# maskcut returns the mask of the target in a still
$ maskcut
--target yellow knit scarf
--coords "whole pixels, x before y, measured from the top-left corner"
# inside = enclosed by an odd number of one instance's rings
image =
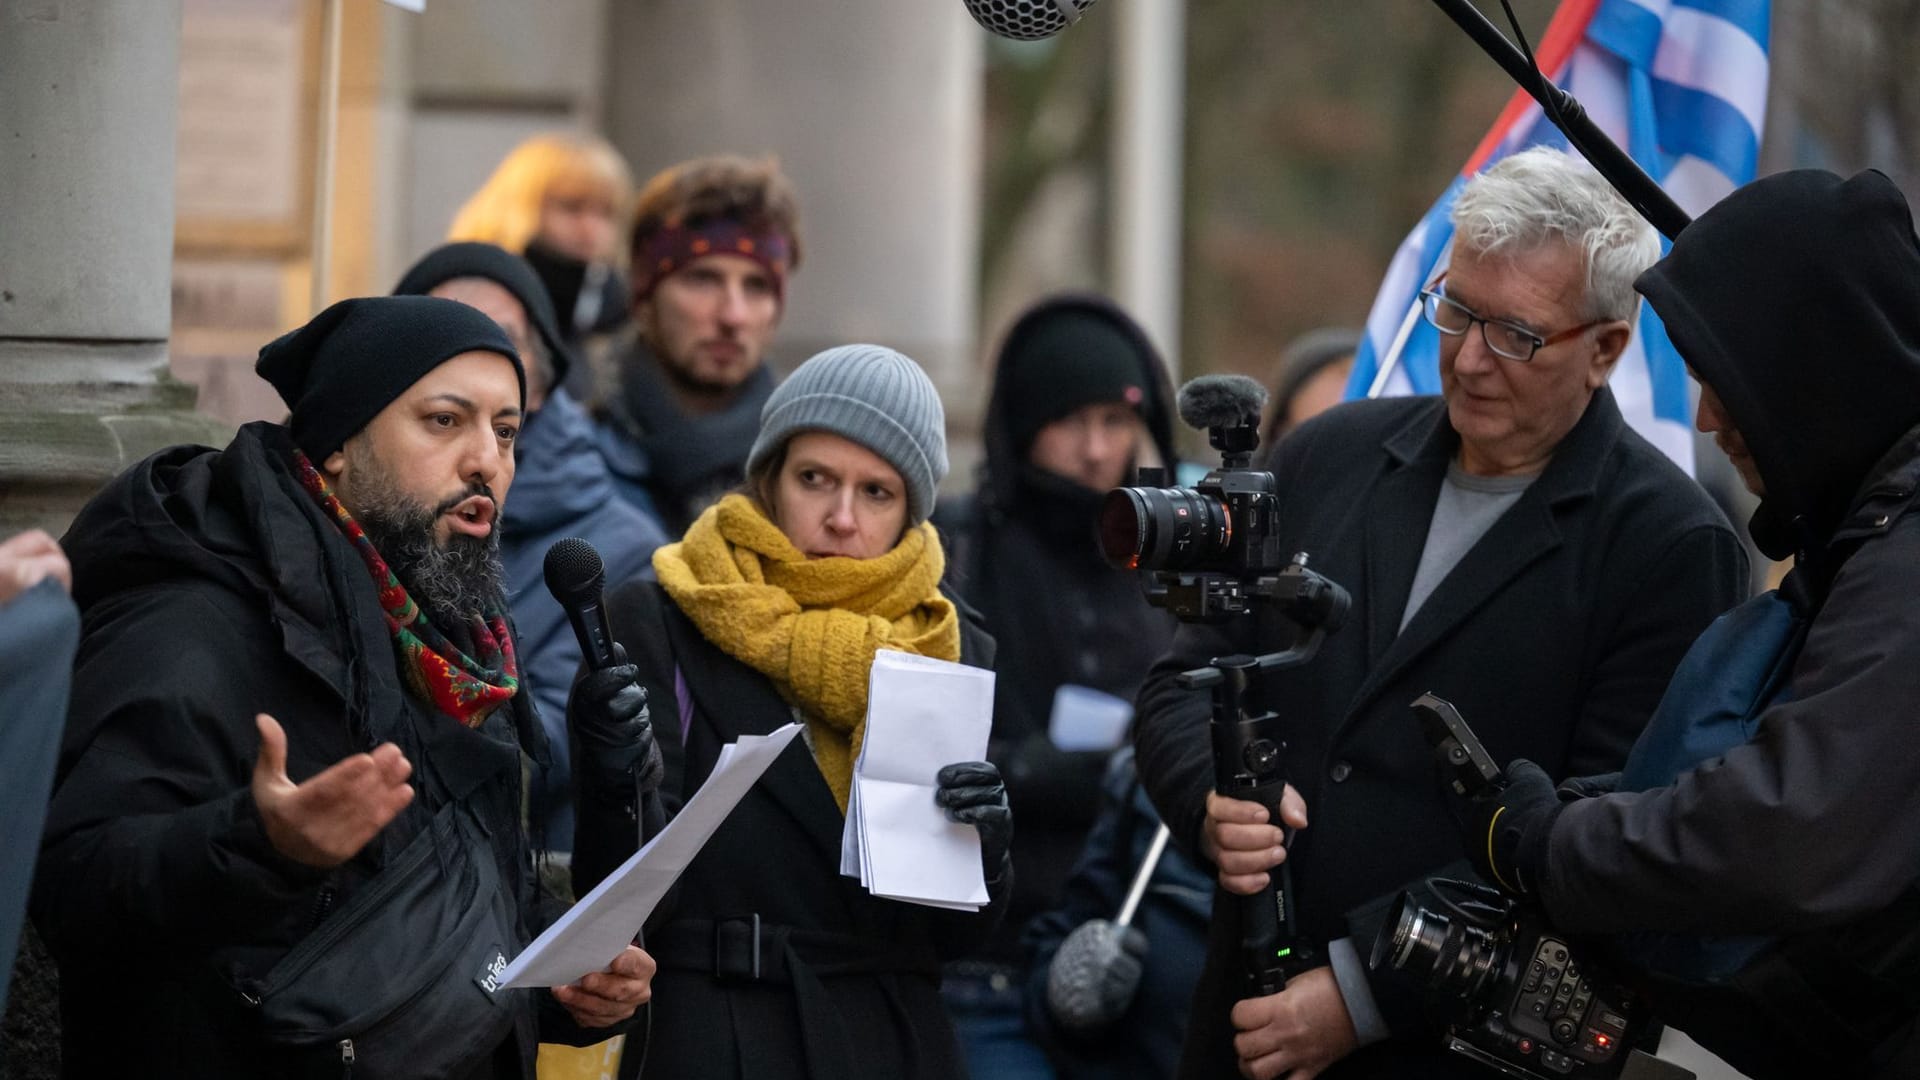
[[[798,708],[806,722],[814,758],[844,814],[848,803],[852,768],[862,746],[871,665],[877,649],[888,648],[951,661],[959,659],[960,639],[957,610],[938,590],[945,558],[933,526],[924,523],[909,530],[892,550],[873,559],[829,558],[810,560],[747,497],[735,494],[723,499],[691,524],[682,541],[658,549],[653,563],[662,588],[713,645],[768,677],[786,702]]]

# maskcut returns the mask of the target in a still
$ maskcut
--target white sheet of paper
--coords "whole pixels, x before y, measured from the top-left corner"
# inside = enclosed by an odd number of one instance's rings
[[[1062,684],[1055,691],[1049,723],[1049,739],[1056,747],[1064,751],[1110,751],[1122,744],[1133,715],[1131,702],[1099,690],[1075,684]]]
[[[935,902],[977,908],[989,901],[982,872],[978,830],[949,820],[943,811],[928,815],[922,810],[932,802],[930,790],[923,785],[894,782],[869,777],[857,779],[868,824],[867,849],[872,872],[868,887],[875,895],[917,902]]]
[[[627,947],[661,898],[756,781],[801,731],[799,724],[789,724],[765,736],[746,735],[723,748],[710,775],[669,825],[560,917],[511,962],[500,977],[504,987],[541,987],[569,985],[587,974],[602,970]]]
[[[991,671],[884,649],[876,655],[870,679],[868,713],[861,755],[856,763],[842,850],[842,874],[856,876],[876,895],[945,907],[976,909],[987,901],[977,829],[952,823],[934,800],[937,770],[949,763],[984,760],[991,726],[994,680]]]

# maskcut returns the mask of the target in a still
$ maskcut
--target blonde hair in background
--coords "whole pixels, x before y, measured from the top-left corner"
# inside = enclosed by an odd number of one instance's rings
[[[615,209],[615,237],[624,236],[633,193],[632,173],[618,151],[602,137],[584,133],[548,133],[529,138],[508,154],[485,183],[457,212],[446,238],[449,242],[472,241],[491,243],[520,255],[537,236],[544,200],[551,195],[583,193],[603,198]],[[624,244],[617,243],[601,257],[609,265],[624,266],[627,255]]]

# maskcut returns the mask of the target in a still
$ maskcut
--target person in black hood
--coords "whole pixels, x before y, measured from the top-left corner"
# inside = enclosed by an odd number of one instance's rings
[[[990,757],[1002,770],[1022,830],[1015,852],[1015,887],[1009,916],[985,951],[950,971],[945,991],[977,1075],[1020,1076],[1021,1062],[1045,1062],[1021,1035],[1022,931],[1027,922],[1056,903],[1099,809],[1106,749],[1061,749],[1049,734],[1056,713],[1087,709],[1116,716],[1119,738],[1141,679],[1172,638],[1172,619],[1146,604],[1138,579],[1107,566],[1094,543],[1096,516],[1105,491],[1129,480],[1137,458],[1150,453],[1158,463],[1173,463],[1171,392],[1163,363],[1142,329],[1112,302],[1094,295],[1069,294],[1042,300],[1017,319],[1001,346],[984,432],[986,460],[975,498],[936,520],[954,544],[949,576],[964,599],[979,609],[1000,647]]]
[[[162,451],[119,476],[83,509],[65,539],[83,624],[72,696],[31,913],[60,965],[66,1075],[277,1076],[348,1070],[359,1076],[533,1077],[537,1039],[586,1045],[624,1029],[650,991],[651,959],[629,948],[606,970],[552,991],[502,990],[494,977],[541,923],[532,860],[520,815],[522,758],[546,759],[545,736],[520,682],[511,626],[503,609],[495,523],[514,475],[512,445],[521,425],[526,381],[516,350],[492,318],[453,300],[406,296],[342,301],[263,349],[257,366],[291,408],[290,424],[249,423],[223,451],[188,445]],[[621,751],[638,771],[658,758],[644,716],[626,718]],[[629,782],[623,810],[596,821],[603,830],[632,830],[637,794]]]
[[[1713,436],[1761,502],[1749,526],[1761,551],[1796,562],[1780,588],[1733,610],[1692,645],[1621,776],[1582,787],[1613,792],[1580,799],[1560,792],[1531,764],[1515,761],[1505,793],[1468,808],[1468,849],[1486,852],[1487,872],[1543,903],[1554,923],[1573,933],[1622,934],[1620,949],[1644,978],[1663,1017],[1755,1079],[1813,1075],[1890,1078],[1920,1076],[1920,755],[1912,752],[1912,718],[1920,701],[1920,450],[1920,244],[1907,201],[1884,174],[1799,171],[1763,178],[1735,192],[1680,233],[1667,257],[1637,280],[1701,386],[1697,427]]]
[[[394,289],[395,295],[422,294],[461,300],[498,321],[525,360],[528,371],[527,413],[515,445],[514,513],[502,516],[499,545],[521,661],[547,734],[552,763],[534,774],[529,806],[535,833],[548,851],[571,853],[576,819],[572,797],[571,745],[565,725],[568,694],[583,658],[563,608],[545,587],[543,567],[546,550],[564,537],[587,539],[600,554],[609,586],[650,571],[652,552],[667,541],[659,522],[616,495],[612,476],[595,449],[591,420],[565,384],[574,357],[558,331],[552,305],[528,262],[488,243],[451,243],[432,250],[408,271]]]

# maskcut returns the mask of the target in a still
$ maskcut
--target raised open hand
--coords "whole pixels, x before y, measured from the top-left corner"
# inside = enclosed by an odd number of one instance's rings
[[[300,863],[319,868],[332,868],[350,859],[411,802],[415,792],[408,782],[412,766],[396,745],[386,742],[371,752],[352,755],[298,785],[286,775],[287,736],[274,718],[263,713],[255,717],[262,741],[250,787],[268,839],[281,854]]]

